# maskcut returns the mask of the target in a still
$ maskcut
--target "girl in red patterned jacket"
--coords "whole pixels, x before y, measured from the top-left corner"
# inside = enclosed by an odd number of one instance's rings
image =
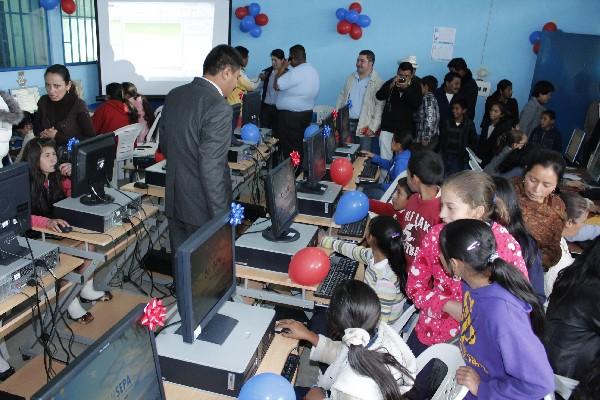
[[[527,269],[522,255],[520,246],[506,228],[490,219],[495,210],[495,186],[490,176],[482,172],[462,171],[448,178],[442,186],[441,195],[442,206],[440,216],[444,223],[432,227],[424,239],[419,252],[408,272],[407,294],[420,311],[418,322],[408,342],[416,356],[431,345],[451,341],[460,333],[459,324],[461,317],[462,292],[460,279],[447,275],[441,264],[439,240],[440,233],[445,224],[461,219],[477,219],[489,223],[495,236],[499,256],[518,269],[527,277]]]

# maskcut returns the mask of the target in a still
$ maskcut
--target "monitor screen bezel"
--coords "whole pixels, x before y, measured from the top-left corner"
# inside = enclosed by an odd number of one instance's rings
[[[586,132],[581,129],[577,128],[575,128],[571,136],[565,152],[564,154],[566,159],[571,163],[574,163],[581,148],[586,136]],[[581,132],[579,142],[576,149],[575,149],[573,157],[570,157],[569,150],[574,138],[577,133]]]
[[[600,163],[600,141],[596,146],[596,147],[590,158],[586,167],[586,171],[593,181],[597,183],[600,179],[600,172],[595,175],[593,175],[591,171],[593,166],[598,163]]]
[[[323,127],[320,127],[319,130],[308,138],[304,140],[305,144],[306,172],[306,180],[309,182],[318,183],[326,174],[327,170],[326,166],[327,162],[327,156],[326,141],[323,135]],[[318,139],[322,143],[323,151],[323,156],[325,164],[325,167],[321,176],[316,176],[316,171],[315,148]]]
[[[129,329],[131,324],[139,322],[143,315],[145,304],[140,304],[134,308],[116,324],[90,346],[63,370],[57,374],[54,378],[34,394],[31,398],[33,400],[50,400],[64,384],[70,380],[76,379],[82,368],[89,364],[93,359],[93,355],[103,351],[107,344],[122,336],[125,330]],[[145,329],[150,339],[153,355],[157,380],[160,384],[160,390],[161,400],[166,400],[163,381],[156,346],[154,333],[147,328]]]
[[[0,183],[3,181],[16,179],[24,181],[23,190],[14,191],[15,188],[3,193],[14,199],[15,196],[26,198],[27,209],[20,213],[18,212],[19,206],[24,205],[24,202],[17,204],[13,203],[11,207],[16,214],[8,216],[9,218],[5,219],[0,215],[0,223],[10,220],[16,220],[17,224],[13,227],[18,233],[23,234],[28,230],[31,229],[31,206],[30,183],[30,177],[29,164],[25,162],[19,162],[0,169]],[[0,206],[0,210],[5,207]],[[0,230],[4,229],[0,225]],[[7,196],[0,196],[0,197],[5,198]]]
[[[192,343],[201,333],[202,327],[206,326],[227,300],[235,293],[236,287],[235,252],[235,229],[230,225],[229,218],[229,212],[222,212],[193,234],[177,249],[175,260],[177,268],[176,275],[177,301],[178,310],[181,318],[181,334],[185,343]],[[223,228],[224,225],[228,225],[231,229],[232,273],[232,280],[230,285],[221,298],[200,321],[195,321],[191,285],[191,257],[194,252],[214,235],[218,231]]]
[[[350,113],[349,115],[350,106],[347,104],[338,110],[338,124],[337,128],[339,133],[339,142],[340,146],[346,145],[346,138],[351,137],[350,128]]]
[[[287,158],[276,167],[270,170],[265,177],[265,188],[267,204],[267,208],[271,219],[271,229],[275,237],[279,237],[291,226],[294,221],[295,217],[299,214],[297,194],[294,177],[294,173],[290,158]],[[283,223],[279,225],[279,219],[273,217],[275,213],[277,213],[275,204],[276,204],[274,197],[276,195],[273,180],[274,176],[284,168],[288,168],[291,170],[292,182],[295,200],[295,206],[294,213]]]
[[[89,139],[87,139],[73,145],[72,151],[70,156],[70,160],[72,164],[71,181],[72,182],[71,197],[76,198],[89,193],[91,185],[101,183],[105,186],[106,180],[102,182],[98,179],[89,180],[90,171],[88,169],[88,158],[91,151],[100,150],[96,148],[106,144],[107,148],[110,143],[114,150],[114,155],[109,161],[109,165],[107,171],[106,179],[112,179],[113,170],[115,166],[117,146],[114,133],[109,133],[105,134],[101,134]],[[85,164],[83,168],[84,172],[82,177],[79,176],[80,162]],[[112,168],[110,165],[112,162]]]
[[[329,126],[332,130],[325,140],[325,147],[326,163],[331,164],[333,161],[335,153],[335,149],[338,147],[337,139],[336,141],[333,121],[333,116],[331,115],[321,121],[321,127],[323,130],[325,126]]]

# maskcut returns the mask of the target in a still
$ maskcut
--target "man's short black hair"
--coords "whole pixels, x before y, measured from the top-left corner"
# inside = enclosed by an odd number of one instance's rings
[[[461,77],[457,72],[453,72],[451,71],[446,74],[444,78],[444,83],[450,82],[456,78],[461,79]]]
[[[289,49],[289,56],[297,61],[306,61],[306,53],[305,49],[302,45],[298,44],[296,44]]]
[[[431,75],[427,75],[421,79],[421,83],[426,86],[427,86],[429,91],[433,92],[437,87],[438,85],[438,81],[435,77]]]
[[[414,68],[412,64],[409,62],[400,62],[398,70],[401,71],[399,70],[405,71],[409,71],[414,72]]]
[[[547,115],[552,121],[556,120],[556,114],[553,110],[549,110],[549,109],[542,112],[541,115]]]
[[[462,58],[454,58],[447,64],[447,68],[451,69],[455,69],[457,71],[462,70],[466,70],[468,69],[466,61]]]
[[[430,150],[419,150],[411,155],[407,168],[411,175],[417,176],[424,185],[439,185],[443,182],[444,176],[444,167],[442,159],[440,155]]]
[[[359,56],[362,55],[366,56],[369,61],[374,64],[375,62],[375,55],[373,51],[369,50],[363,50],[359,52]]]
[[[228,45],[222,44],[213,48],[206,57],[203,66],[203,75],[216,75],[223,70],[228,67],[235,71],[239,70],[243,65],[243,59],[237,50]]]
[[[243,58],[247,59],[249,56],[249,51],[246,47],[242,46],[235,46],[235,48],[242,57]]]
[[[450,104],[450,106],[454,105],[455,104],[459,105],[463,110],[467,110],[468,108],[468,104],[466,100],[463,97],[459,96],[454,96]]]
[[[269,54],[273,57],[275,57],[281,60],[283,60],[285,57],[284,51],[283,50],[278,48],[279,49],[275,49]]]
[[[541,80],[536,82],[534,86],[532,95],[533,97],[537,97],[540,95],[545,95],[549,93],[554,92],[555,89],[552,83],[548,81],[544,80]]]

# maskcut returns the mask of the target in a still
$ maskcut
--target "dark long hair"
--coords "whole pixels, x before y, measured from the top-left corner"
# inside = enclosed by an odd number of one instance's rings
[[[139,117],[137,109],[124,97],[124,92],[122,84],[114,82],[106,85],[106,92],[110,99],[120,101],[126,106],[129,117],[129,123],[133,124],[138,122]]]
[[[141,98],[143,111],[144,111],[144,119],[146,122],[149,129],[152,126],[156,118],[152,107],[146,97],[138,93],[137,88],[133,83],[129,82],[123,82],[122,84],[125,95],[130,97],[134,99]]]
[[[496,91],[489,97],[495,97],[493,98],[499,99],[501,95],[501,92],[505,90],[506,88],[511,87],[513,86],[511,81],[507,79],[501,79],[497,84]]]
[[[593,242],[572,264],[560,271],[554,285],[549,301],[549,307],[555,306],[573,297],[578,295],[578,289],[583,283],[592,279],[600,279],[600,236],[593,241]]]
[[[44,184],[46,178],[40,168],[40,159],[43,147],[52,147],[56,152],[56,144],[53,139],[35,138],[28,142],[24,149],[23,160],[29,164],[30,176],[31,208],[32,214],[47,217],[52,217],[53,208],[53,204],[65,198],[66,197],[62,190],[62,177],[57,165],[56,171],[48,174],[48,189]]]
[[[393,217],[385,216],[377,216],[370,221],[369,226],[369,232],[374,238],[377,246],[387,258],[391,268],[397,276],[401,291],[405,293],[407,278],[407,273],[403,247],[402,242],[402,229],[398,222]]]
[[[464,219],[449,223],[442,230],[440,236],[440,247],[445,260],[455,259],[461,261],[475,272],[482,275],[489,276],[490,282],[496,282],[514,296],[531,306],[532,310],[530,314],[533,332],[542,339],[545,319],[543,309],[529,282],[524,277],[521,272],[500,258],[490,261],[490,256],[496,252],[496,241],[490,226],[482,221],[471,219]]]
[[[332,296],[328,313],[328,320],[331,332],[336,332],[338,337],[343,335],[344,330],[350,328],[361,328],[368,332],[371,337],[376,336],[381,312],[381,307],[379,299],[373,289],[363,282],[355,280],[348,280],[338,285]],[[348,361],[351,368],[360,375],[368,377],[374,380],[381,392],[384,400],[399,400],[404,399],[398,387],[407,385],[407,379],[411,384],[414,380],[410,373],[397,359],[384,349],[370,350],[363,346],[357,345],[349,345]],[[401,380],[396,380],[390,369],[395,369],[401,373]]]

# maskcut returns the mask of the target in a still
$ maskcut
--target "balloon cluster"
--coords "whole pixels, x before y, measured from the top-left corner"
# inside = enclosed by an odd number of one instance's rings
[[[336,16],[338,20],[337,29],[337,33],[344,35],[349,34],[352,39],[357,40],[362,37],[362,28],[368,27],[371,23],[371,18],[367,15],[361,14],[362,10],[360,3],[354,2],[349,5],[348,10],[339,7],[336,11]]]
[[[74,0],[40,0],[40,6],[46,10],[51,10],[57,7],[60,2],[62,11],[69,15],[74,13],[77,8],[76,4]]]
[[[536,31],[532,32],[529,37],[529,42],[533,45],[532,49],[535,54],[539,53],[541,42],[541,35],[543,31],[553,32],[558,30],[557,24],[554,22],[548,22],[543,25],[542,31]]]
[[[252,37],[257,38],[261,36],[262,32],[262,26],[268,25],[269,19],[265,13],[260,13],[261,9],[259,3],[251,3],[247,6],[243,7],[238,7],[235,11],[236,17],[241,20],[239,27],[242,32],[249,33]]]

